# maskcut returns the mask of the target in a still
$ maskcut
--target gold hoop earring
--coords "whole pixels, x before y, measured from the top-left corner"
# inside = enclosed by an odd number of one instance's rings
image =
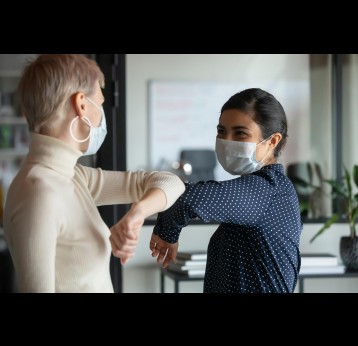
[[[75,121],[77,121],[79,118],[79,116],[78,116],[72,120],[70,126],[70,134],[73,139],[74,140],[79,143],[80,143],[84,142],[88,140],[90,136],[90,132],[88,135],[85,139],[81,140],[77,139],[74,135],[73,132],[72,127]],[[85,116],[84,115],[83,120],[91,129],[92,126],[90,120]]]

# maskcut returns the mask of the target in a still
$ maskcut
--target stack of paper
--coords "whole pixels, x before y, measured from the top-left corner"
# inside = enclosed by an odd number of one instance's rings
[[[306,274],[340,274],[345,272],[345,266],[338,263],[338,257],[334,255],[327,253],[301,253],[301,266],[300,273],[301,275]]]
[[[167,270],[171,271],[192,277],[195,276],[204,276],[205,272],[206,262],[207,255],[206,252],[200,251],[191,251],[189,252],[178,252],[177,257],[177,262],[176,264],[172,262],[168,265]]]

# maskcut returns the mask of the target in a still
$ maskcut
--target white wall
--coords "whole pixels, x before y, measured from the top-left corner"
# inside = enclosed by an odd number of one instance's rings
[[[290,80],[308,82],[310,77],[308,55],[271,54],[251,54],[241,55],[205,54],[201,55],[191,54],[144,54],[134,55],[128,54],[126,58],[127,68],[126,72],[127,94],[127,166],[131,171],[148,167],[147,147],[148,143],[148,109],[147,88],[149,80],[220,81],[224,82],[241,81],[245,83],[261,80]],[[152,226],[145,226],[142,231],[140,242],[135,257],[123,267],[123,292],[159,292],[159,270],[148,249]],[[290,138],[286,149],[286,162],[305,160],[310,161],[311,157],[310,142],[310,103],[309,98],[302,99],[304,112],[296,115],[296,122],[289,124]],[[310,238],[320,226],[319,224],[307,224],[303,230],[301,249],[306,252],[330,252],[338,255],[340,235],[348,235],[348,225],[336,225],[312,244],[308,243]],[[213,225],[196,226],[192,225],[183,229],[180,241],[180,250],[205,250],[211,235],[217,227]],[[358,279],[336,280],[332,279],[320,280],[306,280],[306,291],[321,292],[337,291],[358,292]],[[202,292],[202,282],[183,282],[181,286],[181,292]],[[171,280],[167,280],[167,291],[172,291],[173,286]],[[297,155],[287,155],[296,149]],[[254,87],[261,87],[255,83]]]
[[[271,90],[270,85],[279,90],[280,95],[274,95],[279,99],[289,100],[288,104],[283,104],[289,121],[289,143],[282,156],[282,162],[286,162],[310,160],[310,138],[306,134],[310,133],[309,102],[309,60],[307,54],[158,54],[140,54],[136,55],[128,54],[126,58],[126,80],[127,92],[126,96],[127,112],[127,168],[133,170],[149,168],[148,147],[148,81],[153,80],[184,81],[235,82],[253,87],[260,87]],[[290,83],[306,83],[307,91],[298,98],[289,86]],[[306,135],[303,141],[301,134]],[[212,113],[220,111],[215,109]]]
[[[313,54],[310,59],[311,68],[310,73],[311,98],[310,103],[311,127],[311,132],[310,134],[312,146],[310,149],[312,158],[315,162],[319,163],[327,177],[331,177],[332,158],[330,144],[332,140],[332,80],[331,76],[332,62],[331,56],[324,54]]]
[[[342,116],[343,120],[343,163],[351,173],[353,165],[358,165],[358,137],[356,133],[358,126],[358,118],[357,114],[358,104],[358,54],[345,55],[343,70],[343,93],[342,97],[343,107],[343,112]]]

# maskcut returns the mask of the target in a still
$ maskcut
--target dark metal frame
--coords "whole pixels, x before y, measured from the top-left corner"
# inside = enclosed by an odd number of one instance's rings
[[[96,159],[96,166],[100,167],[105,170],[126,171],[126,99],[125,94],[126,90],[125,75],[126,63],[125,54],[96,54],[95,58],[105,77],[105,86],[103,93],[105,98],[104,109],[106,114],[107,126],[107,137],[97,154]],[[99,207],[100,214],[109,228],[118,221],[128,210],[128,205],[113,205]],[[114,290],[117,294],[122,292],[122,268],[119,260],[112,255],[110,266],[111,276]]]
[[[333,107],[332,118],[332,161],[334,169],[333,170],[333,179],[340,180],[342,176],[343,166],[343,133],[342,135],[343,127],[342,111],[343,107],[342,97],[343,93],[343,61],[342,54],[332,54],[332,98],[333,102],[332,107]],[[334,203],[334,208],[338,213],[341,217],[342,211],[342,207],[339,199],[335,199],[333,203]]]

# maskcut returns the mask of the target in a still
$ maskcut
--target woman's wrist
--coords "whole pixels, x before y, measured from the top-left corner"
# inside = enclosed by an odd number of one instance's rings
[[[134,202],[131,207],[132,210],[140,213],[146,218],[165,209],[167,201],[165,193],[159,188],[155,188],[147,191],[140,201]]]

